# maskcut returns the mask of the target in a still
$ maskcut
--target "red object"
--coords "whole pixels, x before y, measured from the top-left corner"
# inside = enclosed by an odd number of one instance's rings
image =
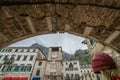
[[[12,77],[12,79],[10,80],[20,80],[20,77]]]
[[[1,80],[11,80],[11,77],[5,77]]]
[[[92,67],[94,72],[96,73],[100,73],[100,71],[109,70],[107,69],[112,69],[116,68],[115,62],[113,60],[108,54],[102,53],[97,53],[99,54],[95,54],[92,60]]]
[[[20,80],[28,80],[28,77],[21,77]]]

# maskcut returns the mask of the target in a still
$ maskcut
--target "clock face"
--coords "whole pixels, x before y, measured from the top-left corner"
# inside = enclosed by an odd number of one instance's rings
[[[52,53],[52,58],[56,58],[58,56],[57,53]]]

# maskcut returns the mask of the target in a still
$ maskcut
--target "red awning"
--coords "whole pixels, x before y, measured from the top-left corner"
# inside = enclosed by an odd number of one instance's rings
[[[28,77],[21,77],[20,80],[28,80]]]
[[[97,53],[99,54],[95,54],[92,60],[92,67],[94,72],[96,73],[100,73],[100,71],[104,71],[104,70],[116,68],[115,62],[113,60],[108,54],[102,53]]]
[[[11,80],[11,77],[5,77],[1,80]]]
[[[12,79],[10,80],[19,80],[21,78],[19,77],[12,77]]]

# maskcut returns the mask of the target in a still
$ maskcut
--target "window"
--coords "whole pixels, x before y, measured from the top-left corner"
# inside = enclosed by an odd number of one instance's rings
[[[79,74],[75,74],[75,77],[79,77]]]
[[[0,70],[2,66],[3,65],[0,65]]]
[[[9,66],[8,71],[11,71],[13,66]]]
[[[66,76],[69,76],[68,72],[67,74],[66,72]]]
[[[89,73],[89,70],[86,71]]]
[[[23,60],[24,62],[27,58],[27,56],[24,56]]]
[[[28,65],[26,70],[29,71],[31,71],[32,67],[31,65]]]
[[[26,71],[26,66],[22,65],[21,68],[20,72],[21,71]]]
[[[7,71],[14,71],[15,67],[15,65],[12,65],[8,67]]]
[[[22,49],[21,52],[24,52],[24,49]]]
[[[79,74],[75,74],[75,76],[76,80],[80,80],[80,78]]]
[[[32,51],[35,52],[37,50],[35,49]]]
[[[67,62],[66,65],[68,64]]]
[[[38,65],[41,66],[42,64],[41,60]]]
[[[1,71],[4,71],[5,67],[4,65]]]
[[[2,52],[6,51],[4,50],[6,49],[2,49]]]
[[[55,47],[51,49],[53,50],[51,51],[59,51],[59,47]]]
[[[92,40],[90,40],[90,44],[93,46],[95,42]]]
[[[12,66],[10,71],[14,71],[15,67],[15,65]]]
[[[6,54],[3,60],[6,60],[8,58],[8,54],[7,56]]]
[[[22,55],[18,55],[17,60],[18,62],[20,60],[21,56]]]
[[[71,62],[69,65],[70,70],[73,70],[73,64]]]
[[[82,74],[82,69],[81,72]]]
[[[24,65],[21,65],[20,70],[21,71],[25,70],[24,69]]]
[[[84,72],[86,72],[85,69]]]
[[[30,61],[32,61],[34,56],[32,54],[30,57]]]
[[[18,70],[19,71],[21,71],[24,65],[25,64],[21,64]]]
[[[69,71],[69,68],[65,68],[66,71]]]
[[[13,50],[11,49],[4,49],[5,52],[11,52]]]
[[[40,70],[37,70],[36,72],[36,76],[39,76],[40,74]]]
[[[70,76],[67,72],[66,74],[66,78],[67,80],[71,80],[69,79],[70,77]]]
[[[16,49],[15,52],[18,52],[18,49]]]
[[[9,49],[9,52],[12,52],[12,49]]]
[[[78,70],[78,68],[74,68],[74,70]]]
[[[7,71],[9,66],[5,66],[7,65],[3,66],[3,67],[1,71]]]
[[[74,62],[75,66],[77,63],[78,62]]]
[[[26,51],[29,52],[31,50],[29,49]]]
[[[14,71],[18,71],[20,67],[20,66],[17,65],[14,70]]]
[[[0,59],[1,59],[3,55],[0,55]]]
[[[71,77],[73,77],[73,74],[71,74]]]
[[[24,71],[27,71],[27,66],[25,66],[24,69]]]

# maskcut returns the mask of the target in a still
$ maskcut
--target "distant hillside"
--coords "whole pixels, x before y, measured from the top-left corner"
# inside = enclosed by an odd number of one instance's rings
[[[40,45],[37,43],[34,44],[30,46],[33,47],[35,47],[40,48],[45,55],[46,55],[47,58],[48,55],[48,51],[49,51],[48,47],[42,46],[44,45]],[[73,55],[67,53],[63,51],[62,56],[63,56],[63,60],[67,60],[70,59]]]
[[[43,46],[44,45],[40,45],[37,43],[33,44],[32,43],[31,47],[35,47],[40,48],[40,49],[46,56],[47,58],[48,54],[48,50],[50,50],[48,48]]]

